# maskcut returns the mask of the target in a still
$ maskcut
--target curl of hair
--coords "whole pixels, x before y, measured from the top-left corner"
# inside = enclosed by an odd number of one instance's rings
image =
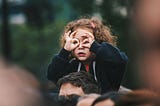
[[[65,41],[64,34],[69,31],[73,32],[74,31],[78,28],[86,28],[90,30],[92,31],[90,32],[92,32],[94,36],[96,41],[100,43],[103,42],[107,42],[114,46],[116,46],[117,36],[113,36],[109,27],[103,24],[101,20],[99,18],[95,17],[88,18],[86,16],[85,18],[81,18],[70,22],[65,26],[65,29],[61,37],[61,47],[64,47]]]

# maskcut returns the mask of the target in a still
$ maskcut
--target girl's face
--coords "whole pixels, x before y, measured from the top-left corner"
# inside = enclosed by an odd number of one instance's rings
[[[75,57],[79,60],[85,62],[90,61],[91,57],[92,59],[93,54],[94,53],[90,52],[90,48],[86,46],[86,45],[90,43],[87,37],[87,34],[94,36],[93,35],[91,32],[91,31],[88,30],[83,28],[82,30],[82,28],[78,28],[77,30],[76,28],[76,33],[74,37],[75,38],[79,40],[79,44],[73,51],[73,53],[74,57]]]

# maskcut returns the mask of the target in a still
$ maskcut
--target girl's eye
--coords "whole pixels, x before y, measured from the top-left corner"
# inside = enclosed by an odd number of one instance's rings
[[[74,41],[73,44],[76,44],[78,42]]]
[[[77,44],[79,42],[75,41],[74,40],[73,44]]]

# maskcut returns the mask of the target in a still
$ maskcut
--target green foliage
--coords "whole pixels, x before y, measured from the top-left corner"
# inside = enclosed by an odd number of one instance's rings
[[[54,18],[54,6],[50,0],[38,0],[38,2],[34,0],[27,0],[24,6],[23,11],[26,16],[27,20],[27,22],[31,27],[35,27],[40,28],[42,27],[47,23],[51,22]]]
[[[126,7],[127,9],[127,0],[103,0],[103,2],[100,6],[95,4],[95,0],[56,0],[58,1],[52,0],[27,0],[26,4],[24,6],[24,11],[23,11],[27,19],[27,24],[15,25],[11,25],[10,30],[11,28],[12,43],[11,41],[12,47],[12,53],[13,61],[23,67],[26,68],[37,76],[42,81],[46,80],[46,75],[47,67],[53,56],[55,54],[59,51],[60,48],[59,43],[59,38],[61,34],[66,23],[77,18],[81,16],[88,15],[93,15],[95,11],[96,12],[99,12],[101,15],[106,24],[110,25],[113,33],[117,36],[119,40],[118,44],[121,50],[129,52],[129,48],[127,44],[129,44],[127,39],[128,35],[128,21],[127,17],[122,16],[119,11],[115,10],[120,10],[119,7]]]
[[[128,31],[127,33],[128,26],[127,28],[128,24],[128,18],[127,16],[123,16],[121,13],[122,10],[120,9],[125,8],[127,9],[127,4],[126,4],[120,0],[103,0],[102,6],[101,4],[99,8],[99,9],[102,16],[105,21],[106,24],[110,26],[111,26],[112,31],[117,37],[118,35],[118,42],[119,40],[118,44],[120,48],[126,51],[127,47],[126,46],[127,41],[125,42],[124,40],[126,39]]]
[[[13,57],[13,61],[22,66],[26,68],[36,75],[40,80],[45,80],[45,75],[47,66],[53,54],[57,53],[59,49],[59,37],[62,30],[63,24],[64,23],[52,23],[54,24],[50,24],[44,27],[44,29],[39,30],[30,28],[25,25],[12,25],[11,29],[12,35],[12,42],[13,54],[12,52]]]
[[[64,26],[68,20],[69,18],[70,12],[68,12],[69,10],[69,4],[62,4],[61,5],[62,1],[57,3],[59,3],[59,7],[55,5],[57,4],[53,5],[54,3],[53,1],[52,4],[48,4],[50,0],[45,1],[45,0],[36,1],[28,0],[27,3],[24,8],[25,9],[29,8],[30,9],[24,11],[27,19],[27,23],[18,25],[14,24],[10,26],[11,31],[11,35],[12,43],[11,41],[12,47],[12,61],[23,67],[27,69],[35,75],[42,81],[46,80],[46,75],[47,67],[53,56],[55,54],[59,51],[59,42],[60,36],[63,30]],[[56,14],[52,13],[52,8],[51,6],[55,6]],[[56,15],[55,16],[54,20],[50,20],[47,18],[54,15]],[[65,8],[61,10],[57,9],[63,6],[64,5]],[[32,8],[29,7],[31,6]]]
[[[70,3],[75,16],[76,17],[87,15],[89,15],[93,14],[93,10],[94,10],[93,6],[94,4],[94,0],[69,0]]]

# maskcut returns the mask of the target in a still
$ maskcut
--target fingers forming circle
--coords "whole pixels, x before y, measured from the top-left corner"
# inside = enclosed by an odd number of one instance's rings
[[[79,40],[75,38],[73,38],[72,41],[73,44],[79,44]]]

